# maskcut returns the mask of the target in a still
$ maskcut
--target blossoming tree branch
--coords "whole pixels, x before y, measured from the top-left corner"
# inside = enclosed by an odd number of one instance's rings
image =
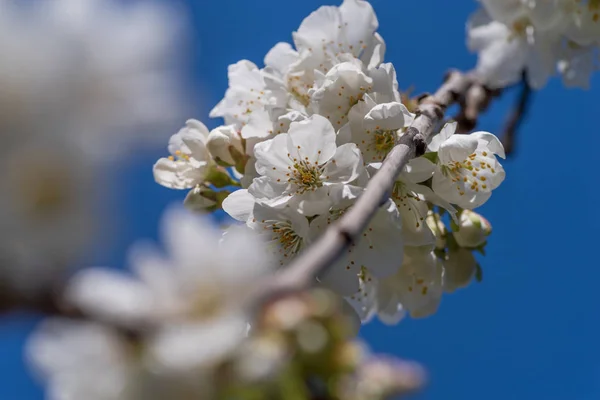
[[[471,71],[450,70],[437,91],[411,99],[399,90],[394,64],[385,61],[385,40],[377,33],[378,21],[371,5],[366,0],[344,0],[340,6],[323,6],[308,16],[292,35],[293,43],[277,43],[265,56],[263,68],[245,59],[229,67],[229,88],[209,116],[225,120],[223,125],[211,130],[194,118],[168,140],[169,156],[159,159],[153,167],[155,181],[169,189],[188,190],[184,203],[189,212],[174,208],[166,211],[162,230],[168,257],[147,246],[133,247],[131,275],[96,268],[79,271],[61,290],[60,303],[44,309],[55,316],[44,323],[29,342],[30,358],[59,400],[77,397],[96,399],[189,398],[382,399],[416,389],[425,379],[422,370],[411,363],[367,353],[352,336],[358,326],[376,318],[390,326],[408,318],[423,318],[435,314],[445,293],[452,293],[482,278],[483,271],[473,254],[484,252],[492,230],[490,222],[474,210],[492,199],[492,193],[506,178],[499,158],[505,158],[505,147],[493,133],[474,130],[477,120],[502,89],[521,84],[524,92],[507,129],[511,138],[524,112],[530,91],[541,89],[550,78],[558,74],[567,86],[585,87],[596,68],[600,35],[600,2],[593,0],[480,0],[481,7],[467,22],[468,45],[480,58]],[[234,221],[222,232],[195,214],[224,210]],[[65,364],[52,361],[68,345],[71,357]],[[460,111],[453,117],[446,112],[455,103]],[[86,373],[77,367],[87,363]]]

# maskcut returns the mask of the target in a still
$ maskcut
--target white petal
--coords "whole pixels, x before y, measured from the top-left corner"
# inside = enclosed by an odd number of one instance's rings
[[[456,134],[449,138],[440,145],[438,152],[438,156],[441,164],[447,165],[454,161],[462,162],[462,161],[467,159],[468,156],[474,153],[477,148],[478,143],[476,138],[474,138],[469,135],[464,135]]]
[[[97,316],[98,318],[116,322],[123,325],[133,325],[138,324],[150,317],[153,309],[156,305],[153,296],[148,287],[136,280],[119,273],[105,269],[95,268],[81,271],[71,280],[67,290],[67,300],[77,305],[86,312]]]
[[[404,169],[401,176],[403,181],[407,180],[414,183],[419,183],[423,182],[432,177],[436,167],[431,161],[424,157],[418,157],[410,160]]]
[[[186,189],[191,188],[197,184],[202,183],[204,180],[207,168],[207,165],[205,164],[198,168],[193,167],[188,163],[179,160],[175,161],[167,158],[162,158],[157,161],[153,167],[154,180],[161,185],[173,189]]]
[[[232,193],[226,197],[222,204],[223,210],[233,218],[244,223],[249,219],[255,204],[255,198],[246,189],[241,189]]]
[[[200,368],[211,368],[218,362],[226,358],[241,342],[245,337],[247,321],[243,315],[232,314],[220,316],[214,320],[203,323],[165,326],[151,342],[151,352],[160,367],[172,372],[186,372]]]
[[[389,199],[384,206],[379,208],[373,219],[357,243],[353,257],[356,263],[367,268],[376,278],[385,278],[395,273],[402,264],[403,256],[403,238],[402,234],[401,221],[396,205]]]
[[[295,51],[289,43],[281,42],[275,45],[267,54],[264,60],[265,65],[272,68],[282,75],[286,73],[290,66],[292,64],[297,61],[299,57],[298,52]]]
[[[288,146],[288,134],[280,134],[269,140],[257,144],[254,149],[254,155],[256,158],[256,171],[261,175],[267,176],[275,180],[279,179],[283,182],[287,181],[286,176],[288,172],[288,167],[294,164],[289,155]]]
[[[433,137],[428,145],[428,150],[432,152],[438,152],[441,144],[447,140],[454,134],[456,130],[457,124],[456,122],[450,122],[446,123],[438,134],[433,136]]]
[[[402,103],[396,102],[379,104],[369,111],[369,112],[365,117],[365,128],[370,129],[395,130],[402,129],[405,125],[404,115],[409,113],[408,111]]]
[[[345,0],[339,8],[342,20],[344,23],[342,26],[345,36],[345,43],[355,51],[354,56],[358,55],[373,39],[373,35],[378,28],[378,23],[377,18],[371,5],[368,1],[358,0]],[[363,43],[365,44],[363,48]]]
[[[359,177],[364,170],[360,151],[354,143],[348,143],[337,148],[337,149],[334,155],[326,166],[323,174],[329,183],[350,183]]]
[[[482,151],[488,149],[488,150],[504,159],[505,157],[504,147],[498,138],[494,135],[490,133],[482,131],[477,131],[469,135],[477,139],[479,143],[478,149],[480,146]]]
[[[332,125],[327,119],[319,115],[314,115],[309,119],[298,122],[293,122],[290,126],[289,132],[287,138],[287,152],[300,161],[305,161],[311,164],[322,164],[330,160],[334,155],[336,151],[336,135]]]
[[[328,44],[331,40],[338,44],[340,35],[340,31],[339,27],[342,23],[340,12],[337,7],[329,6],[322,6],[303,20],[297,32],[293,33],[294,42],[299,51],[311,49],[311,51],[319,52],[322,46],[323,40]]]

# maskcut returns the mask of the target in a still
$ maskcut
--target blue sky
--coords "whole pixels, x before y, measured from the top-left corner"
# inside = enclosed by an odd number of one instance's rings
[[[416,399],[508,399],[585,400],[600,399],[600,305],[595,296],[600,267],[594,251],[600,223],[596,198],[600,194],[596,150],[600,144],[598,122],[599,79],[593,80],[591,91],[565,90],[557,79],[535,95],[529,118],[521,127],[516,156],[504,163],[508,178],[481,210],[494,226],[486,257],[481,259],[485,281],[445,297],[437,315],[424,320],[410,320],[391,328],[374,323],[363,328],[361,335],[376,351],[387,352],[423,363],[430,373],[430,385]],[[218,0],[187,0],[196,35],[193,85],[201,98],[192,117],[205,120],[211,129],[220,121],[207,121],[208,110],[221,98],[227,86],[226,67],[244,57],[258,63],[275,42],[291,40],[291,33],[305,16],[322,4],[338,4],[330,0]],[[373,0],[388,49],[386,60],[395,63],[401,88],[414,87],[416,92],[434,91],[447,68],[469,69],[476,61],[464,46],[464,24],[476,1],[419,0]],[[155,237],[157,222],[164,205],[183,199],[185,193],[170,191],[153,183],[150,166],[161,153],[138,156],[127,171],[115,178],[114,184],[123,200],[116,214],[128,224],[123,227],[116,248],[98,257],[100,262],[122,266],[125,248],[137,237]],[[13,317],[0,323],[0,399],[42,399],[41,391],[28,377],[21,360],[21,347],[26,334],[36,322],[31,318]],[[480,121],[479,128],[498,134],[516,93],[507,92]],[[165,133],[165,143],[171,132]]]

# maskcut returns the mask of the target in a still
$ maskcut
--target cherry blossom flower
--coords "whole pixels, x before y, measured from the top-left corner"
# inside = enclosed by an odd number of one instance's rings
[[[251,194],[264,193],[267,184],[272,195],[268,198],[261,198],[260,202],[273,207],[282,207],[293,201],[301,212],[308,216],[319,214],[329,208],[329,186],[336,184],[349,184],[358,178],[362,172],[362,160],[358,148],[353,144],[347,144],[337,147],[335,130],[327,119],[318,115],[314,115],[305,121],[291,123],[288,133],[275,136],[274,138],[256,145],[254,151],[256,159],[256,171],[265,179],[255,179],[249,189]]]
[[[437,171],[433,174],[432,187],[434,192],[445,200],[462,208],[471,209],[478,207],[485,203],[491,195],[492,190],[497,188],[504,180],[505,172],[495,155],[505,158],[503,146],[493,134],[486,132],[478,132],[467,135],[455,134],[456,123],[445,124],[440,134],[434,136],[428,148],[437,153]]]
[[[384,278],[396,272],[402,262],[403,250],[403,240],[401,220],[396,205],[389,199],[385,204],[381,206],[365,230],[360,240],[349,248],[345,255],[318,277],[322,283],[343,295],[351,295],[356,293],[360,286],[359,275],[364,271],[378,278]],[[317,237],[346,212],[363,192],[363,188],[352,186],[337,186],[332,189],[331,194],[333,206],[330,210],[311,221],[310,225],[313,237]]]
[[[378,317],[384,322],[397,323],[404,313],[408,312],[412,318],[426,317],[436,312],[441,300],[445,276],[441,261],[437,258],[433,252],[419,248],[404,247],[404,263],[395,275],[386,279],[379,280],[377,297]]]
[[[489,235],[491,234],[492,228],[488,220],[479,214],[470,210],[464,210],[460,213],[459,222],[453,225],[453,236],[459,246],[467,248],[476,248],[485,244]]]
[[[185,127],[170,138],[168,148],[171,156],[159,159],[154,166],[154,175],[156,182],[171,189],[187,189],[203,182],[212,164],[212,158],[206,146],[208,140],[209,132],[205,125],[199,121],[195,120],[188,120]]]
[[[158,368],[167,371],[187,371],[205,367],[209,368],[235,349],[245,336],[247,318],[244,299],[249,293],[249,282],[262,279],[273,265],[258,236],[252,234],[244,227],[238,227],[226,232],[222,239],[220,232],[208,222],[178,209],[171,209],[165,215],[162,231],[170,259],[166,258],[147,246],[133,248],[132,263],[136,277],[132,277],[105,269],[96,268],[83,270],[74,277],[67,290],[67,298],[83,310],[104,320],[110,320],[120,325],[131,326],[147,325],[154,326],[157,331],[148,341],[148,351]]]

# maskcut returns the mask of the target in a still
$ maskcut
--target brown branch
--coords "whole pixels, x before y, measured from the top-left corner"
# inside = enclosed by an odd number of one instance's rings
[[[526,117],[531,102],[532,92],[532,87],[528,84],[526,72],[524,72],[521,82],[521,91],[516,104],[509,116],[503,133],[502,140],[506,155],[513,153],[515,146],[515,138],[519,127]]]
[[[421,96],[415,120],[386,158],[377,174],[367,184],[365,192],[348,212],[327,230],[323,236],[306,251],[300,255],[284,270],[271,281],[269,290],[262,293],[268,293],[302,289],[310,285],[315,277],[332,265],[360,236],[378,209],[386,201],[399,174],[410,159],[421,155],[425,152],[427,140],[435,134],[435,129],[442,120],[447,107],[459,100],[475,82],[475,76],[470,73],[464,74],[454,70],[447,75],[443,85],[432,95]]]
[[[487,88],[477,80],[473,80],[472,84],[467,90],[460,100],[460,110],[454,119],[458,122],[457,133],[466,133],[471,131],[477,126],[479,115],[487,110],[492,100],[500,95],[501,90],[497,89],[495,90]]]

